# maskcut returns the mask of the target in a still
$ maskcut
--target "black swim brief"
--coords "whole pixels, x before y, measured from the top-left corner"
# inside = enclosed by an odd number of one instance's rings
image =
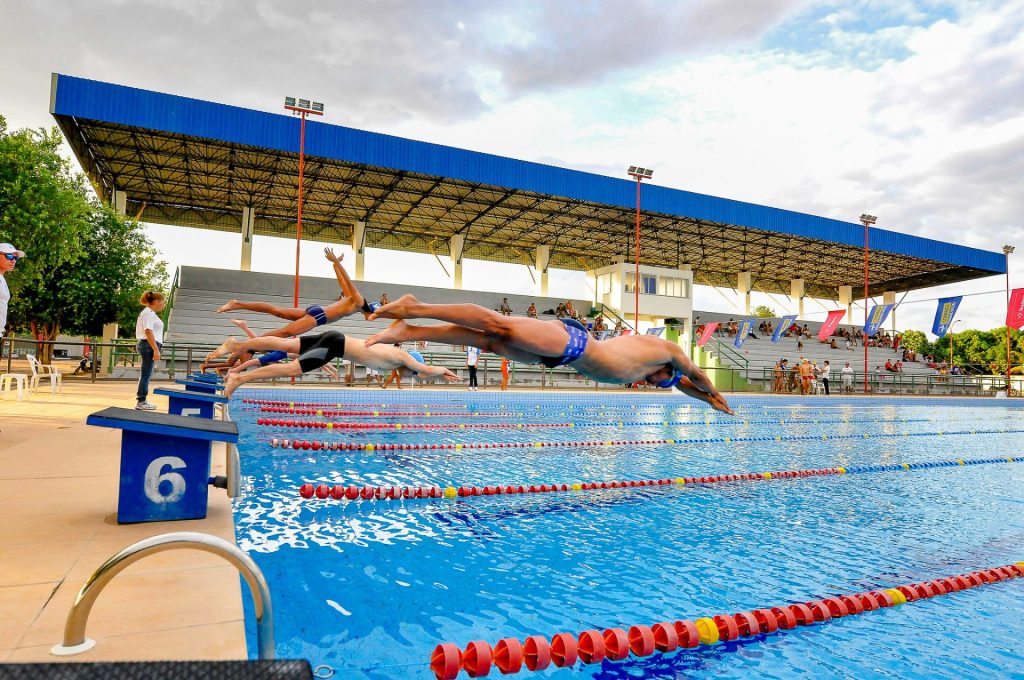
[[[345,335],[338,331],[331,330],[319,335],[309,335],[299,336],[300,344],[298,361],[303,374],[318,369],[336,358],[343,358],[345,353]]]

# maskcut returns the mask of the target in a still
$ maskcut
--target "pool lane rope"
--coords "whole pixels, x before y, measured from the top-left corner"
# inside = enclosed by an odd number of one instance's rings
[[[382,486],[303,483],[298,490],[303,499],[363,500],[389,500],[435,498],[461,498],[483,496],[592,491],[613,489],[700,485],[747,481],[762,481],[819,476],[890,472],[905,472],[924,469],[1019,462],[1011,457],[945,461],[868,466],[840,467],[692,477],[682,477],[642,480],[611,481],[564,484],[473,486]]]
[[[273,438],[269,441],[273,448],[316,450],[417,451],[424,450],[505,449],[613,446],[647,446],[685,444],[702,444],[801,441],[853,440],[898,437],[919,437],[1019,433],[1024,433],[1024,429],[1000,429],[992,430],[874,433],[771,436],[628,440],[552,441],[487,443],[447,443],[437,444],[336,442],[295,440]],[[378,426],[370,429],[423,429],[424,425],[389,424],[382,427]],[[317,429],[351,429],[348,424],[314,423]],[[435,424],[425,429],[440,429]],[[520,429],[514,425],[504,429]],[[524,424],[522,430],[530,427]]]
[[[523,641],[510,637],[501,639],[494,645],[482,640],[470,641],[463,650],[451,642],[438,644],[430,657],[430,667],[439,680],[454,680],[462,670],[472,677],[484,677],[495,667],[505,675],[525,670],[542,671],[550,667],[570,667],[576,664],[599,664],[605,661],[623,661],[631,655],[637,658],[751,637],[827,622],[833,619],[860,614],[1002,581],[1024,577],[1024,561],[959,575],[846,595],[831,596],[806,602],[728,614],[621,628],[593,629],[575,633],[557,633],[551,636],[531,635]]]

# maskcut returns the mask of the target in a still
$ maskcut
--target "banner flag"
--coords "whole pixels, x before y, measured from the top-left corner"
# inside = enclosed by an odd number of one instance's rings
[[[1011,292],[1007,315],[1007,325],[1019,331],[1024,325],[1024,288],[1018,288]]]
[[[896,305],[892,304],[874,305],[871,310],[868,320],[863,329],[866,337],[873,337],[878,332],[892,309]]]
[[[932,333],[940,338],[946,334],[952,324],[955,315],[963,296],[957,296],[955,297],[942,298],[938,301],[938,305],[933,325]]]
[[[700,347],[704,346],[710,339],[713,334],[720,324],[720,322],[711,322],[705,324],[701,335],[697,342],[697,346]]]
[[[747,337],[752,331],[755,325],[755,320],[751,319],[752,320],[745,320],[741,322],[734,342],[735,347],[740,348]]]
[[[845,310],[834,310],[828,312],[828,315],[819,332],[818,337],[820,341],[825,341],[832,336],[837,328],[840,321],[845,314]]]
[[[778,343],[781,339],[783,335],[793,323],[796,319],[796,315],[791,315],[782,317],[778,325],[775,329],[772,339],[772,343]]]

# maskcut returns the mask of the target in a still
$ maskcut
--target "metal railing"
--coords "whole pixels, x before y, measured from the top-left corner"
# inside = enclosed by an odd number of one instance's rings
[[[81,588],[67,617],[62,642],[51,649],[51,654],[58,656],[68,656],[85,652],[95,646],[95,641],[85,637],[87,622],[94,603],[108,583],[125,568],[149,555],[173,549],[195,549],[220,556],[236,567],[249,586],[253,599],[257,628],[258,652],[260,659],[275,659],[272,606],[269,588],[261,571],[252,559],[236,546],[220,538],[196,532],[175,532],[147,538],[123,549],[100,565]]]

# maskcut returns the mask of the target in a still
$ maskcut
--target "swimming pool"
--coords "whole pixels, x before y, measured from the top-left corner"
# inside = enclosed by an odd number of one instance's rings
[[[892,586],[1024,560],[1024,464],[996,461],[1019,453],[1024,409],[991,401],[735,398],[738,419],[720,415],[682,398],[661,393],[597,395],[287,390],[239,390],[231,414],[240,425],[245,491],[234,507],[237,541],[262,567],[273,593],[278,656],[305,659],[340,678],[433,678],[429,657],[438,643],[519,638],[710,616]],[[995,677],[1024,673],[1024,622],[1019,615],[1024,579],[1017,579],[805,627],[664,654],[520,675],[603,678],[708,676],[921,677]],[[681,484],[502,495],[387,500],[303,499],[300,484],[476,488],[684,478],[784,470],[917,464],[958,459],[993,460],[988,464],[708,484]],[[360,447],[342,450],[291,449],[294,440]],[[256,423],[289,419],[303,427]],[[387,427],[345,428],[343,422]]]

